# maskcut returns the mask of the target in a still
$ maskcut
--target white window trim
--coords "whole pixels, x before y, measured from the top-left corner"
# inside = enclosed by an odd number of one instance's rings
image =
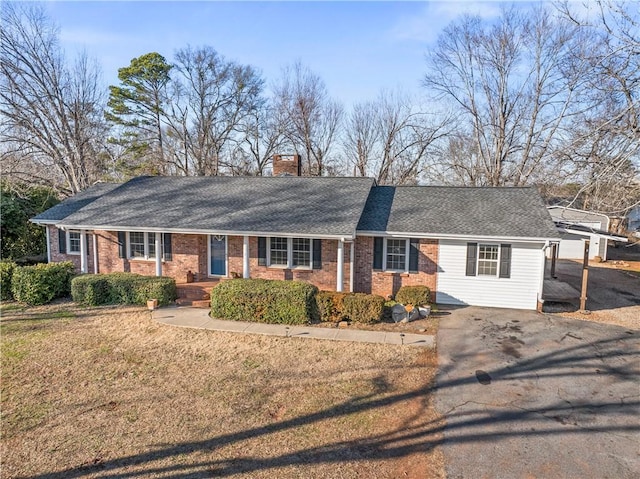
[[[478,243],[477,247],[476,258],[476,277],[483,278],[488,278],[490,279],[499,278],[500,272],[501,248],[501,244],[491,243]],[[487,261],[496,262],[496,274],[481,274],[479,268],[480,254],[480,250],[482,246],[487,247],[497,247],[498,254],[496,260],[487,260],[483,259],[482,261]]]
[[[70,234],[73,233],[78,233],[80,236],[80,242],[82,241],[82,235],[80,230],[68,230],[65,232],[66,240],[66,254],[71,255],[76,255],[80,256],[82,247],[80,243],[79,245],[79,250],[77,251],[71,251],[71,245]]]
[[[383,261],[382,267],[384,272],[407,273],[409,272],[410,252],[410,238],[390,238],[384,237],[383,246]],[[388,239],[397,240],[405,240],[405,265],[404,269],[387,269],[387,252],[388,250],[387,245]]]
[[[126,231],[127,249],[126,254],[128,260],[133,261],[156,261],[156,256],[149,256],[149,235],[153,235],[152,240],[155,246],[155,232],[140,232],[144,234],[144,257],[133,257],[131,254],[131,246],[130,233],[132,232]],[[161,261],[165,263],[164,252],[164,233],[161,233],[160,250],[161,248]]]
[[[272,265],[271,262],[271,239],[274,238],[286,238],[285,237],[271,236],[267,238],[267,267],[272,268],[302,270],[313,270],[313,238],[306,238],[296,237],[296,239],[304,239],[309,241],[310,247],[310,260],[308,265],[293,266],[293,237],[286,237],[287,240],[287,264],[285,265],[276,264]]]
[[[219,236],[217,235],[208,235],[207,240],[207,262],[208,264],[207,269],[207,273],[209,277],[222,278],[230,276],[228,260],[229,236],[227,235],[220,235],[225,237],[225,269],[226,275],[216,275],[212,273],[211,268],[211,236]]]

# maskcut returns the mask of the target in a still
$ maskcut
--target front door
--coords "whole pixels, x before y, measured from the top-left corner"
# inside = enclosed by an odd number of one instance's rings
[[[227,237],[223,235],[211,235],[209,242],[210,269],[209,274],[212,276],[227,276]]]

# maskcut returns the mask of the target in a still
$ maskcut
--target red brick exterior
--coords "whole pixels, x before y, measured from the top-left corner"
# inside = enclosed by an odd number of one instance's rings
[[[81,258],[80,254],[59,253],[59,234],[67,234],[54,226],[48,225],[47,228],[49,230],[50,240],[50,253],[52,262],[58,262],[71,261],[75,266],[77,272],[79,273],[81,269]],[[87,255],[88,272],[93,274],[94,270],[93,238],[91,233],[87,233],[88,242]],[[100,247],[98,247],[98,251],[100,251]],[[69,247],[67,241],[67,248]]]
[[[420,239],[419,273],[393,273],[373,270],[373,237],[357,237],[355,243],[355,266],[354,291],[378,294],[384,296],[396,293],[402,285],[427,285],[435,296],[438,254],[438,240]],[[322,269],[290,269],[262,266],[258,266],[258,237],[249,237],[250,265],[250,277],[255,278],[305,281],[315,285],[322,290],[336,290],[338,240],[322,240]],[[162,275],[175,278],[180,283],[185,282],[187,272],[192,271],[198,280],[205,280],[208,276],[208,236],[204,235],[172,233],[172,260],[162,262]],[[118,257],[118,237],[116,232],[96,231],[98,247],[98,273],[129,272],[147,275],[155,275],[155,260],[131,260]],[[243,267],[243,236],[228,236],[227,241],[228,265],[228,276],[242,275]],[[80,256],[76,254],[60,254],[58,250],[58,231],[55,227],[49,226],[51,246],[51,258],[53,262],[64,261],[72,261],[80,271]],[[343,248],[344,256],[344,276],[343,291],[350,291],[350,269],[351,243],[345,243]],[[88,232],[89,243],[88,254],[88,271],[93,274],[93,232]]]
[[[372,269],[373,261],[373,237],[356,237],[355,278],[354,291],[376,294],[383,296],[395,295],[401,286],[425,285],[432,290],[432,300],[435,301],[438,255],[438,240],[421,239],[419,243],[418,273],[404,273],[377,271]]]
[[[186,272],[190,271],[202,279],[207,278],[207,236],[190,234],[173,234],[172,235],[172,261],[162,261],[162,275],[175,278],[179,282],[186,282]],[[119,258],[118,249],[118,237],[116,232],[97,231],[98,238],[99,266],[99,273],[122,272],[129,272],[147,275],[155,275],[156,260],[131,260],[124,258]]]
[[[251,278],[291,280],[305,281],[313,284],[322,290],[336,290],[337,266],[337,240],[322,240],[321,252],[322,262],[322,269],[292,269],[262,266],[258,266],[258,242],[257,237],[249,237],[250,274]],[[242,275],[243,267],[242,260],[243,236],[228,236],[228,266],[229,274],[236,273]],[[350,265],[350,244],[346,242],[343,249],[344,257],[344,274],[343,291],[349,291]]]

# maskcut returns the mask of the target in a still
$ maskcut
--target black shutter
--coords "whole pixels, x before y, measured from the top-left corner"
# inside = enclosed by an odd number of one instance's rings
[[[86,254],[88,257],[89,255],[89,234],[86,234],[85,232]]]
[[[410,241],[409,256],[409,273],[417,273],[419,265],[419,239],[414,238],[409,240]]]
[[[266,266],[267,248],[266,244],[267,242],[267,238],[265,237],[258,237],[258,265],[261,266]]]
[[[500,265],[499,278],[510,278],[511,260],[511,244],[500,244]]]
[[[66,254],[66,232],[61,229],[57,229],[58,233],[58,252],[62,254]]]
[[[383,263],[383,237],[374,237],[373,266],[373,270],[381,270]]]
[[[477,249],[477,243],[467,243],[467,255],[466,272],[466,276],[476,276]]]
[[[118,238],[118,253],[120,258],[126,258],[126,252],[127,248],[126,241],[126,232],[122,231],[117,232]]]
[[[164,233],[163,236],[163,257],[164,261],[171,261],[172,259],[172,250],[171,237],[171,233]]]
[[[322,241],[319,239],[313,239],[313,263],[312,268],[315,269],[322,269],[321,248]]]

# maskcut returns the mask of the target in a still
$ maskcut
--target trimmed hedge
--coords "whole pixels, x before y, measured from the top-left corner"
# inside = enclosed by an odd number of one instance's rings
[[[56,298],[67,296],[70,294],[71,286],[71,280],[75,273],[75,268],[72,262],[63,262],[59,263],[41,264],[33,266],[17,267],[13,270],[13,274],[11,280],[11,290],[15,300],[32,305],[40,305],[45,304]]]
[[[410,304],[416,306],[424,305],[430,303],[430,290],[427,286],[420,285],[414,286],[402,286],[394,297],[396,301],[405,305]]]
[[[321,291],[316,295],[316,299],[320,320],[323,322],[339,322],[348,318],[344,313],[343,299],[349,294],[345,293],[328,291]]]
[[[17,266],[14,262],[2,261],[0,264],[0,300],[9,300],[13,299],[11,288],[12,277],[14,270]]]
[[[355,322],[368,323],[372,323],[379,322],[382,317],[385,300],[382,296],[362,293],[353,293],[345,296],[343,300],[344,314],[350,319]]]
[[[251,321],[275,324],[305,324],[317,319],[318,315],[315,297],[319,290],[313,285],[297,281],[270,280],[258,279],[232,279],[221,283],[212,290],[211,297],[211,317],[232,320]]]
[[[160,306],[168,305],[177,298],[177,292],[175,279],[166,277],[146,276],[130,273],[111,273],[109,274],[85,275],[75,277],[71,284],[71,293],[74,301],[85,305],[92,306],[111,304],[130,304],[145,305],[148,299],[157,299]]]

